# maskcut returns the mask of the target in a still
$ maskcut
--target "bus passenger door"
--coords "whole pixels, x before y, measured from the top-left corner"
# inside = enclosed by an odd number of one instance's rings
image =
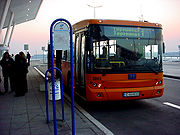
[[[76,90],[80,95],[84,97],[86,96],[85,87],[85,69],[84,71],[85,65],[85,57],[84,59],[85,55],[85,36],[82,34],[80,34],[78,38],[79,38],[79,41],[76,42],[79,44],[76,44],[76,82],[75,80],[76,86]]]
[[[75,46],[75,84],[76,92],[79,88],[79,71],[78,73],[79,69],[79,57],[80,47],[79,49],[80,43],[79,44],[80,41],[79,34],[76,35]]]

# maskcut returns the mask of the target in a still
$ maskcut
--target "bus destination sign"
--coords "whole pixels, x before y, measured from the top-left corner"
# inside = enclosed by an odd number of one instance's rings
[[[108,37],[112,37],[117,38],[115,37],[130,38],[143,38],[154,39],[161,38],[156,36],[160,34],[158,33],[161,32],[159,29],[151,28],[133,27],[128,27],[112,26],[107,26],[103,28],[101,28],[103,32],[103,34],[107,36]]]

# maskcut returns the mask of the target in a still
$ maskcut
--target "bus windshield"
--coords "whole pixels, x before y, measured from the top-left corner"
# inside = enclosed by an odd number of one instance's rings
[[[152,72],[157,73],[162,71],[162,29],[160,28],[133,27],[128,26],[106,25],[99,25],[90,25],[89,30],[89,35],[93,40],[91,49],[93,50],[89,51],[87,68],[90,69],[87,71],[101,71],[106,70],[106,72]]]

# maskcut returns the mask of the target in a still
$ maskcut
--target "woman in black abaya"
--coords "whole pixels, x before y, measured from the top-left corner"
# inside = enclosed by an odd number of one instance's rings
[[[24,96],[27,91],[28,91],[27,84],[27,76],[26,78],[28,71],[27,63],[26,59],[19,54],[18,53],[15,57],[15,87],[16,85],[15,91],[16,95],[14,96]]]

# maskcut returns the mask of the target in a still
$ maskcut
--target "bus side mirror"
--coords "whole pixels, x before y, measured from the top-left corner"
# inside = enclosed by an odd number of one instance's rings
[[[163,53],[165,53],[165,43],[163,41]]]
[[[85,46],[86,51],[92,51],[93,49],[93,38],[91,37],[86,37],[86,41]]]

